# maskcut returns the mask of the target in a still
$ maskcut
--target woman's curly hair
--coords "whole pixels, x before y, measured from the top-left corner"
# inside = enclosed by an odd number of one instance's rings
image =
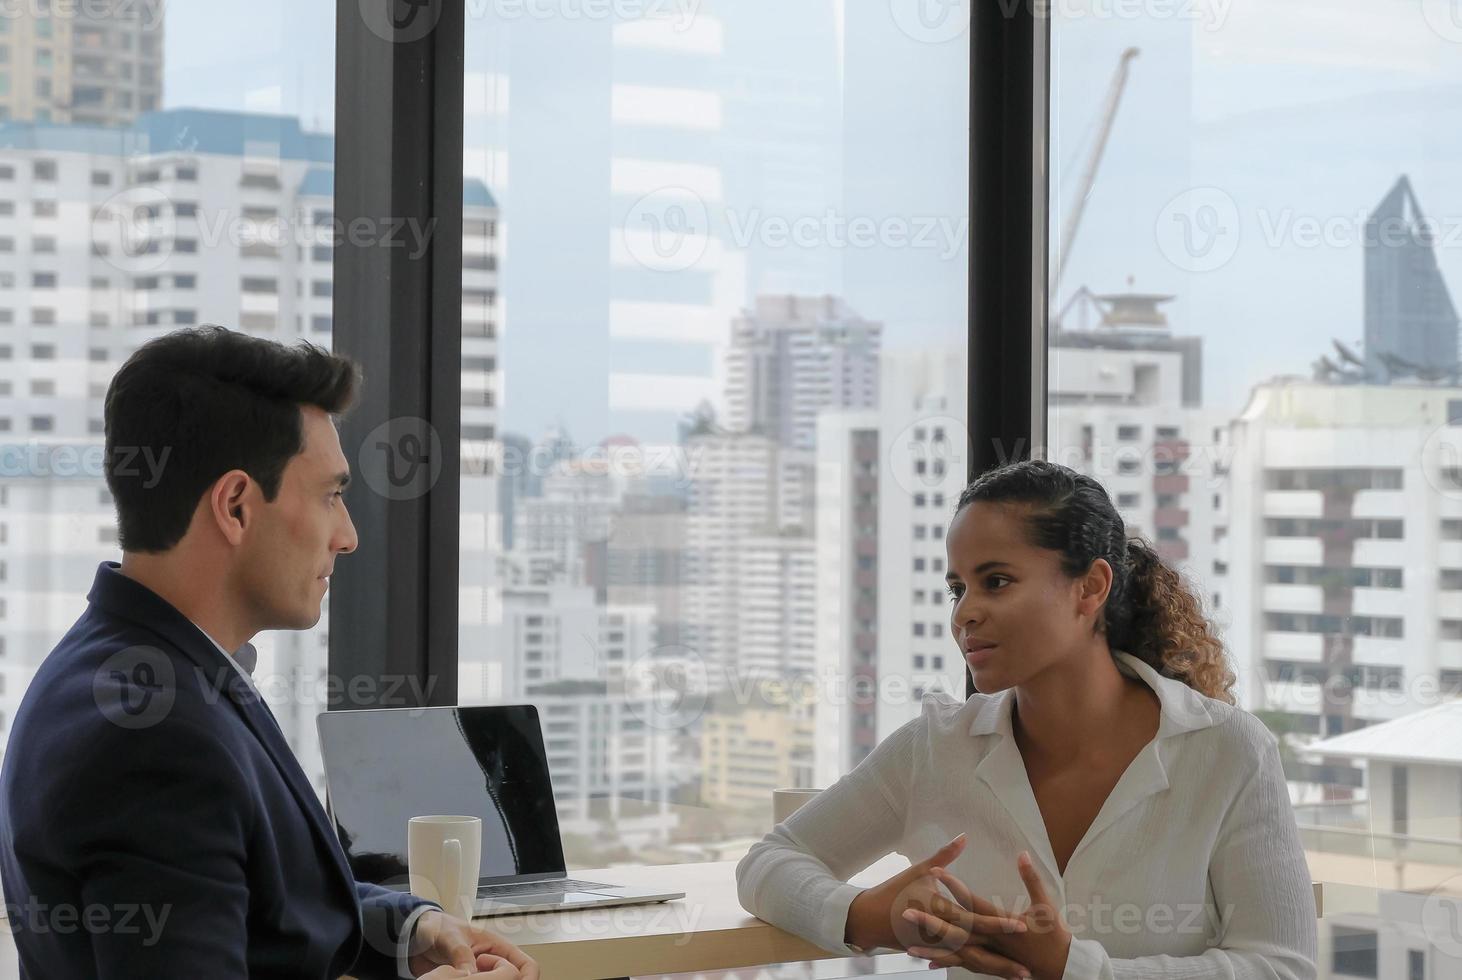
[[[1060,554],[1063,571],[1074,578],[1086,574],[1094,560],[1101,557],[1112,567],[1113,579],[1098,631],[1106,634],[1109,648],[1133,654],[1167,677],[1177,679],[1205,695],[1234,705],[1232,689],[1236,681],[1223,647],[1204,614],[1201,603],[1176,570],[1169,566],[1143,540],[1127,537],[1125,526],[1108,493],[1095,479],[1064,466],[1044,460],[1029,460],[1006,465],[983,474],[961,493],[956,512],[975,502],[1030,504],[1026,523],[1032,543]]]

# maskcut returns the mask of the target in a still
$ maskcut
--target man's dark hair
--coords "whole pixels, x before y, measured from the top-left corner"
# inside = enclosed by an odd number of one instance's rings
[[[120,546],[127,552],[166,552],[184,537],[201,496],[223,473],[240,468],[259,484],[266,501],[276,498],[288,460],[303,450],[301,406],[315,406],[333,415],[346,411],[354,399],[360,373],[353,361],[306,342],[291,347],[210,325],[178,330],[147,342],[129,357],[111,381],[105,400],[105,476],[117,508]]]

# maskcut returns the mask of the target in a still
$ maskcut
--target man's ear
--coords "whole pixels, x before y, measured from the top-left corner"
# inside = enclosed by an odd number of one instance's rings
[[[208,501],[212,519],[227,541],[234,546],[240,544],[245,530],[252,517],[249,499],[250,478],[243,470],[231,470],[215,482],[208,496]]]

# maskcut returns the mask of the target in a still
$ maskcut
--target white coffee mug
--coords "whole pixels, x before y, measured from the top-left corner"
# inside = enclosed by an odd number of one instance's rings
[[[479,817],[448,815],[425,815],[411,818],[408,827],[408,869],[411,894],[437,903],[449,914],[466,919],[471,918],[478,885],[482,830],[482,823]]]
[[[788,788],[773,790],[773,809],[774,825],[783,823],[798,809],[820,793],[820,789],[796,788]]]

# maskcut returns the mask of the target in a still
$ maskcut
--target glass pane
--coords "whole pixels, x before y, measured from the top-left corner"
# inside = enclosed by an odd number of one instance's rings
[[[1462,285],[1462,185],[1455,179],[1462,30],[1453,4],[1428,0],[1399,4],[1258,0],[1244,4],[1136,5],[1099,16],[1096,5],[1057,5],[1054,42],[1050,456],[1100,478],[1128,526],[1185,573],[1224,640],[1238,679],[1233,694],[1276,733],[1313,878],[1350,887],[1327,890],[1321,929],[1321,971],[1400,980],[1462,972],[1462,743],[1462,494],[1459,490],[1462,403],[1455,290]]]
[[[108,382],[125,358],[144,341],[184,326],[213,322],[276,341],[330,343],[330,232],[312,217],[332,212],[334,19],[330,5],[290,5],[274,0],[242,6],[189,1],[161,3],[16,4],[0,20],[0,39],[13,85],[0,86],[0,294],[0,435],[5,451],[0,490],[0,721],[6,731],[36,668],[80,613],[100,560],[119,560],[114,508],[101,475],[103,403]],[[313,717],[323,706],[327,627],[324,618],[312,631],[260,633],[255,678],[316,788],[324,791]],[[28,81],[32,71],[46,73],[49,95]]]
[[[466,164],[485,205],[473,217],[496,235],[468,231],[467,248],[481,265],[464,276],[464,386],[482,394],[464,407],[462,701],[538,704],[570,866],[736,859],[771,826],[774,788],[827,786],[915,710],[918,690],[962,690],[961,663],[926,626],[943,622],[939,606],[909,609],[910,578],[937,593],[942,575],[912,573],[943,558],[942,525],[962,480],[967,233],[968,34],[925,31],[896,4],[717,2],[702,3],[497,6],[468,14]],[[849,689],[877,681],[893,693],[855,698]]]

